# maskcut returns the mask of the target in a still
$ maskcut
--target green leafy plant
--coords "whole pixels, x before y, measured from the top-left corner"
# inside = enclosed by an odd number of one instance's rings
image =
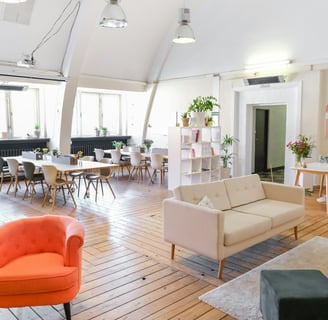
[[[184,119],[190,118],[190,114],[187,110],[187,112],[184,112],[181,114],[181,118]]]
[[[123,146],[123,142],[121,141],[113,141],[112,144],[115,148],[121,148]]]
[[[107,131],[107,127],[102,127],[101,130],[103,131]]]
[[[192,104],[188,107],[188,111],[191,112],[201,112],[212,111],[215,106],[220,107],[220,106],[217,101],[217,99],[213,96],[209,96],[201,97],[203,96],[199,96],[194,99],[193,100]]]
[[[240,141],[236,138],[230,135],[226,134],[223,138],[223,142],[221,143],[221,147],[222,153],[220,156],[220,157],[222,161],[222,166],[223,168],[227,168],[232,165],[232,162],[233,154],[231,151],[232,144]]]
[[[34,127],[35,130],[40,130],[40,124],[36,123]]]

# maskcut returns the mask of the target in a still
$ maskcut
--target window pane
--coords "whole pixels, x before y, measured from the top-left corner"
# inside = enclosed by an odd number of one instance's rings
[[[2,132],[6,132],[7,130],[7,117],[6,106],[5,93],[6,92],[2,91],[0,93],[0,133]]]
[[[106,94],[102,95],[102,102],[103,122],[103,126],[108,128],[109,134],[112,135],[117,135],[121,133],[120,130],[120,121],[121,123],[120,114],[120,96],[118,95],[109,95]]]
[[[88,93],[81,93],[80,107],[81,109],[81,134],[84,135],[94,135],[95,133],[95,127],[98,127],[99,121],[99,96],[98,94]]]
[[[14,137],[26,137],[28,133],[33,136],[34,134],[34,125],[38,122],[37,115],[37,90],[33,89],[29,89],[29,90],[21,92],[10,92],[11,98],[12,122],[12,133]]]

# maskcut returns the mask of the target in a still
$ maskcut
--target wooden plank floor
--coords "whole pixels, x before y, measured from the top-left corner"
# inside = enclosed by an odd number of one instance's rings
[[[42,195],[39,188],[32,205],[26,200],[22,201],[23,189],[19,190],[15,199],[13,192],[6,194],[7,185],[4,185],[0,197],[0,224],[23,217],[50,214],[69,215],[82,222],[86,230],[86,236],[83,254],[83,283],[80,293],[72,302],[73,320],[152,319],[221,319],[228,320],[233,318],[198,300],[200,295],[223,283],[216,278],[218,265],[217,261],[196,254],[182,248],[176,247],[176,256],[174,261],[170,261],[170,245],[162,240],[161,204],[163,199],[173,195],[167,189],[167,183],[161,186],[157,183],[148,186],[148,181],[142,183],[128,182],[126,177],[110,180],[117,196],[114,200],[109,190],[105,186],[105,197],[99,196],[96,204],[92,193],[86,200],[81,195],[77,198],[78,208],[74,209],[70,198],[64,207],[60,197],[53,213],[48,207],[41,208]],[[328,220],[324,204],[318,204],[315,200],[317,196],[315,193],[312,197],[306,197],[306,219],[299,229],[299,240],[295,241],[292,229],[237,254],[227,259],[223,275],[224,280],[228,281],[238,276],[317,235],[328,237]],[[60,305],[15,309],[0,309],[0,319],[26,319],[30,320],[39,319],[55,320],[64,319],[64,310]]]

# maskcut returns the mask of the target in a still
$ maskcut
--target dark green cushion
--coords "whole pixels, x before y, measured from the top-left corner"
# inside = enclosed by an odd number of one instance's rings
[[[260,277],[260,307],[264,320],[328,320],[328,279],[318,270],[262,270]]]

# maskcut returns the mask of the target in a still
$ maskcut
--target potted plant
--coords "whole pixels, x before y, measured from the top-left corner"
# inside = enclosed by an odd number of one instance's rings
[[[98,136],[100,135],[100,131],[98,127],[95,127],[95,131],[97,137]]]
[[[107,136],[107,127],[102,127],[101,130],[102,130],[102,134],[103,136]]]
[[[34,133],[37,138],[40,138],[40,126],[37,122],[34,127]]]
[[[222,161],[221,174],[221,178],[226,178],[230,177],[231,169],[233,154],[231,150],[233,145],[233,143],[239,142],[240,141],[236,138],[230,135],[226,134],[223,138],[223,141],[221,145],[222,155],[221,153],[220,157]]]
[[[192,104],[188,107],[188,112],[193,113],[193,117],[195,118],[195,126],[204,126],[205,124],[205,120],[207,113],[212,112],[214,107],[220,107],[220,106],[217,101],[217,99],[213,96],[199,96],[194,99],[193,100]]]
[[[114,148],[115,146],[116,150],[120,150],[122,148],[123,144],[123,142],[121,141],[113,141],[112,144]]]
[[[183,112],[181,115],[181,117],[183,124],[184,127],[188,127],[189,126],[190,114],[188,111],[187,112]]]

